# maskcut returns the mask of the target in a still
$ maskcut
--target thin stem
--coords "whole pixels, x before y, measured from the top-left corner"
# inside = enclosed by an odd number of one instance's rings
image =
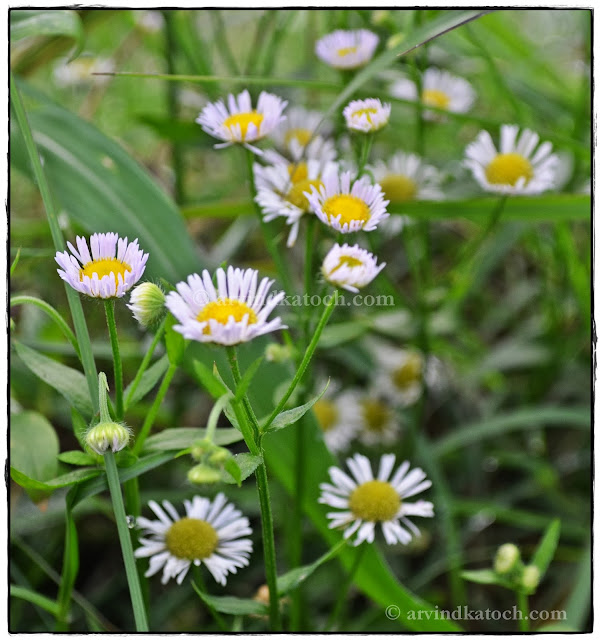
[[[138,455],[142,450],[145,441],[151,430],[161,405],[169,387],[173,377],[177,369],[177,365],[170,364],[164,376],[154,401],[149,411],[146,416],[142,427],[136,438],[136,442],[132,450],[133,455]]]
[[[42,167],[39,155],[16,82],[11,72],[10,77],[10,98],[32,167],[35,179],[41,194],[53,241],[56,251],[64,251],[65,245],[63,236],[58,221],[51,192]],[[94,408],[98,408],[97,372],[89,335],[79,294],[65,282],[65,288],[80,351],[82,364],[86,378],[90,395]]]
[[[363,134],[363,136],[361,151],[359,162],[357,178],[358,179],[364,174],[366,165],[367,165],[371,148],[373,141],[374,136],[372,133]]]
[[[217,10],[209,11],[209,14],[213,22],[213,26],[215,35],[215,41],[221,56],[226,64],[231,75],[236,76],[240,75],[239,69],[226,37],[226,30],[221,11]]]
[[[273,519],[270,501],[266,466],[263,459],[255,473],[259,498],[261,514],[263,547],[266,579],[269,592],[269,612],[271,632],[281,631],[281,621],[277,585],[277,570]],[[256,440],[246,443],[252,453],[257,450],[261,454],[259,427],[246,394],[244,394],[242,403],[245,408],[244,415],[252,425]],[[240,384],[241,378],[235,347],[229,346],[227,350],[230,366],[236,387]]]
[[[135,620],[137,632],[147,632],[149,628],[139,579],[125,513],[118,472],[113,452],[108,449],[104,455],[106,475],[113,506],[121,547]]]
[[[158,328],[152,341],[142,361],[134,379],[130,386],[130,387],[125,398],[124,405],[126,411],[129,407],[129,405],[151,360],[155,350],[164,333],[167,316],[165,316]]]
[[[303,376],[318,344],[321,334],[327,323],[337,303],[338,297],[338,293],[335,289],[324,309],[324,310],[316,328],[312,339],[297,370],[293,379],[284,395],[266,422],[262,429],[264,431],[268,428],[283,409],[283,408]]]
[[[119,421],[123,419],[124,412],[123,397],[123,381],[122,364],[119,347],[115,317],[114,311],[115,299],[105,300],[105,310],[113,357],[114,374],[115,408],[116,420]]]
[[[528,597],[527,594],[520,590],[516,590],[516,597],[518,609],[520,610],[519,625],[519,630],[525,632],[529,632],[530,630]]]
[[[369,545],[367,543],[363,543],[357,551],[355,558],[348,575],[339,591],[339,594],[335,606],[329,619],[324,629],[324,632],[328,632],[336,625],[341,614],[347,602],[348,593],[364,556],[367,548]]]
[[[254,176],[253,166],[255,157],[252,151],[245,149],[247,162],[248,177],[253,205],[261,227],[262,234],[266,244],[269,253],[276,267],[278,274],[285,289],[289,292],[293,289],[291,279],[287,267],[280,254],[276,243],[273,237],[268,223],[266,223],[259,207],[255,199],[257,194]]]

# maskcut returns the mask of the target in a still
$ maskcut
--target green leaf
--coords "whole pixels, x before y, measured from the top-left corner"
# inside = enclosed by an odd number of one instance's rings
[[[548,526],[541,541],[538,546],[532,558],[531,563],[537,567],[540,573],[540,579],[542,580],[555,554],[559,542],[561,526],[561,521],[557,518]]]
[[[54,428],[43,415],[32,411],[26,411],[12,416],[10,434],[10,463],[24,475],[38,481],[44,481],[53,477],[58,469],[57,456],[59,452],[59,442]],[[46,496],[43,487],[25,487],[32,500],[38,501]]]
[[[229,390],[226,385],[216,378],[212,371],[204,364],[198,360],[194,360],[193,365],[194,371],[199,382],[210,395],[216,400],[225,394],[229,392]]]
[[[58,606],[56,602],[32,590],[26,588],[10,584],[10,596],[27,601],[41,608],[56,617],[58,616]]]
[[[264,433],[268,433],[279,430],[294,423],[304,416],[325,393],[329,385],[329,379],[328,382],[320,394],[304,404],[281,413],[276,417],[268,428]]]
[[[28,116],[38,148],[44,160],[44,170],[53,188],[53,194],[65,212],[90,232],[118,231],[120,235],[139,239],[140,247],[150,255],[144,277],[162,277],[174,282],[202,266],[191,238],[174,203],[157,185],[156,181],[123,148],[92,125],[74,114],[51,102],[48,98],[21,81],[18,86],[26,94],[34,99],[38,106],[28,109]],[[11,134],[11,144],[23,145],[20,133],[15,129]],[[29,173],[29,165],[17,166],[22,171]]]
[[[435,442],[432,447],[433,451],[438,458],[470,444],[509,432],[518,430],[529,429],[534,426],[590,429],[591,416],[589,408],[533,407],[535,408],[523,408],[516,412],[495,416],[482,422],[454,429],[453,432]]]
[[[192,583],[193,587],[203,602],[217,611],[223,613],[234,615],[245,615],[268,616],[268,611],[267,606],[260,602],[249,599],[245,599],[229,596],[212,596],[201,591],[193,581]]]
[[[505,588],[513,589],[514,587],[512,583],[504,579],[491,569],[485,569],[481,570],[461,571],[461,576],[466,580],[480,584],[492,584],[504,587]]]
[[[155,386],[169,367],[169,356],[165,354],[146,370],[142,376],[133,396],[129,399],[128,406],[134,406],[146,396]],[[128,397],[128,392],[131,386],[131,384],[124,390],[124,397]]]
[[[148,437],[144,445],[144,450],[177,451],[188,448],[195,442],[206,438],[207,429],[197,428],[179,427],[181,428],[166,429],[154,435]],[[220,428],[215,431],[214,443],[220,446],[228,445],[242,440],[242,436],[238,430]]]
[[[79,412],[75,408],[71,408],[71,419],[74,433],[80,445],[83,450],[85,447],[85,436],[89,426]]]
[[[44,482],[36,480],[28,476],[17,469],[11,466],[10,473],[13,480],[23,488],[49,492],[68,486],[75,485],[98,476],[102,472],[97,469],[78,469]]]
[[[222,476],[227,479],[227,482],[236,484],[241,487],[241,470],[239,466],[237,461],[232,457],[227,459],[224,464],[224,468],[222,471]]]
[[[23,362],[35,375],[61,393],[69,403],[72,406],[85,416],[90,417],[93,412],[92,405],[85,377],[82,373],[45,356],[38,352],[17,341],[13,341],[17,353]]]
[[[76,450],[63,452],[58,455],[58,460],[64,463],[72,465],[81,466],[92,466],[96,464],[96,459],[92,456],[82,451]]]
[[[21,251],[21,247],[20,246],[17,250],[15,257],[11,265],[9,274],[11,278],[12,277],[17,266],[20,258]],[[11,307],[12,305],[12,299],[11,301]]]
[[[51,10],[11,10],[10,15],[10,35],[11,41],[15,42],[23,38],[34,36],[64,36],[74,39],[76,44],[76,49],[71,55],[71,60],[82,50],[84,42],[84,33],[81,20],[76,11],[53,9]]]
[[[342,549],[347,542],[343,541],[324,554],[313,563],[293,569],[277,578],[277,585],[278,595],[282,596],[297,588],[301,584],[318,568],[323,564],[331,559]]]
[[[222,472],[222,481],[231,484],[236,484],[240,485],[242,481],[249,477],[262,462],[262,457],[248,453],[242,453],[234,456],[227,461],[224,469]],[[231,473],[230,466],[227,465],[232,461],[238,469],[238,477]]]
[[[237,401],[241,401],[248,389],[253,378],[264,359],[264,356],[260,356],[248,367],[241,379],[236,389],[235,398]]]

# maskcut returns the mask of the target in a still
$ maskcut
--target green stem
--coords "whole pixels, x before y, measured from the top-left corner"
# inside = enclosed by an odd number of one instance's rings
[[[285,405],[303,376],[318,344],[321,334],[327,323],[336,305],[338,298],[338,293],[335,289],[324,310],[316,328],[312,339],[306,350],[300,365],[296,372],[294,377],[286,392],[268,419],[262,430],[264,431],[268,428],[283,409]]]
[[[255,199],[257,194],[254,177],[253,167],[255,156],[251,150],[245,149],[246,153],[248,176],[250,187],[252,202],[261,227],[262,234],[266,244],[269,253],[274,263],[279,276],[286,291],[290,292],[293,290],[292,283],[287,267],[282,258],[272,234],[268,223],[265,222],[260,208]]]
[[[104,455],[106,475],[113,506],[121,547],[134,615],[137,632],[145,632],[149,631],[144,603],[128,528],[121,490],[120,481],[113,451],[107,450]]]
[[[519,626],[519,630],[523,632],[530,632],[529,611],[528,596],[522,591],[516,589],[516,595],[517,605],[520,611]]]
[[[233,55],[226,37],[226,30],[221,11],[217,10],[211,10],[209,14],[213,22],[213,26],[215,37],[215,42],[222,57],[228,68],[229,73],[234,76],[239,76],[240,74],[236,61]]]
[[[126,411],[129,407],[129,403],[130,403],[151,360],[155,350],[164,332],[167,316],[165,316],[158,328],[152,341],[142,361],[134,379],[129,389],[125,398],[124,405]]]
[[[355,558],[348,575],[339,591],[335,606],[329,619],[324,629],[324,633],[330,631],[337,623],[347,602],[348,593],[367,549],[369,545],[364,542],[357,551]]]
[[[366,134],[363,134],[363,138],[361,152],[358,169],[357,180],[364,174],[366,165],[367,165],[371,148],[373,143],[374,136],[371,132]]]
[[[277,585],[277,573],[273,518],[270,501],[266,466],[263,459],[255,473],[259,498],[261,514],[263,547],[266,579],[269,592],[269,612],[271,631],[276,632],[281,630],[281,623]],[[261,456],[262,450],[260,445],[259,426],[246,394],[244,394],[242,403],[245,409],[244,414],[252,426],[254,435],[252,442],[246,443],[252,453],[258,452]],[[233,378],[237,387],[240,383],[241,377],[235,346],[227,348],[227,353]]]
[[[142,427],[136,438],[136,442],[131,452],[135,455],[139,455],[142,450],[145,441],[151,430],[161,405],[169,387],[173,377],[177,369],[177,365],[171,363],[166,371],[154,401],[145,419]]]
[[[122,364],[119,347],[115,317],[114,311],[115,307],[115,299],[105,300],[105,310],[113,357],[114,373],[115,407],[116,421],[121,421],[124,415],[123,394],[123,379]]]
[[[14,78],[11,72],[10,77],[10,98],[15,114],[33,170],[35,180],[38,186],[44,205],[53,241],[56,251],[65,251],[65,245],[63,237],[58,221],[50,189],[41,164],[40,158],[20,95]],[[97,372],[89,335],[79,295],[71,286],[65,283],[65,289],[81,354],[81,359],[85,374],[92,403],[95,409],[98,407],[98,397]]]

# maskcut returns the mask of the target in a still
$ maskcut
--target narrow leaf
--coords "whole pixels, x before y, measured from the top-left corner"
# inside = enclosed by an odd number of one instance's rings
[[[236,455],[228,460],[228,462],[234,462],[234,463],[238,470],[238,478],[233,474],[231,473],[230,466],[226,463],[224,470],[222,472],[222,481],[231,484],[236,484],[240,485],[242,481],[249,477],[262,462],[262,457],[248,453],[242,453]]]
[[[537,567],[540,573],[540,579],[542,580],[555,554],[560,537],[561,523],[560,519],[554,519],[547,528],[542,539],[537,548],[532,559],[531,563]]]
[[[155,386],[169,367],[169,356],[165,354],[145,371],[141,378],[137,388],[131,398],[129,399],[128,406],[134,406],[146,396]],[[128,398],[128,392],[131,386],[131,384],[124,390],[124,396]]]
[[[257,601],[249,599],[245,599],[229,596],[212,596],[201,591],[193,581],[193,587],[201,599],[209,606],[219,612],[234,615],[245,615],[268,616],[268,611],[266,605]]]
[[[329,379],[328,382],[320,394],[304,404],[281,413],[274,419],[272,423],[264,433],[269,433],[284,428],[296,422],[311,409],[316,402],[324,395],[329,385]]]
[[[152,436],[148,437],[144,445],[144,450],[177,451],[188,448],[195,442],[206,438],[206,429],[200,428],[178,427],[180,428],[166,429]],[[215,431],[214,443],[220,446],[228,445],[242,440],[242,436],[238,430],[220,428]]]
[[[75,450],[63,452],[58,455],[58,460],[64,463],[77,466],[92,466],[96,464],[96,459],[92,456],[82,451]]]

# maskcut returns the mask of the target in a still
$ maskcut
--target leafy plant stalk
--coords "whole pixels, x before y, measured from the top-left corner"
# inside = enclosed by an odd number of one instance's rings
[[[113,358],[115,398],[115,412],[117,421],[121,421],[124,415],[123,392],[123,373],[115,317],[115,302],[113,298],[109,300],[105,300],[104,305]]]

